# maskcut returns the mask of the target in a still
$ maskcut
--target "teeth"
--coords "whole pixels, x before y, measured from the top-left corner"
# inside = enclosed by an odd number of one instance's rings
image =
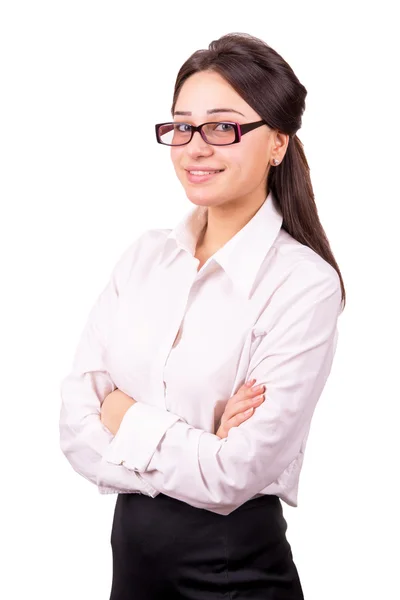
[[[198,175],[212,174],[218,172],[220,171],[213,171],[209,172],[203,171],[190,171],[191,174]]]

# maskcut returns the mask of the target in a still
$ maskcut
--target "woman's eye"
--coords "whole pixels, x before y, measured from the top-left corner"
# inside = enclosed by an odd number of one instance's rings
[[[180,132],[186,132],[190,131],[190,125],[184,123],[180,123],[175,125],[176,130]]]
[[[227,123],[219,123],[217,126],[217,130],[219,126],[221,131],[229,131],[231,130],[233,126],[231,124]]]

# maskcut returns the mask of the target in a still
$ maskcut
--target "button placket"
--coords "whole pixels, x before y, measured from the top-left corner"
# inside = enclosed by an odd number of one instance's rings
[[[182,320],[175,338],[166,358],[163,369],[163,380],[164,396],[164,400],[165,406],[168,410],[167,399],[167,384],[165,380],[165,369],[172,350],[178,345],[181,338],[183,327],[183,320]]]
[[[197,272],[192,273],[192,277],[184,283],[184,279],[182,265],[175,264],[171,266],[170,272],[161,274],[161,281],[160,288],[164,282],[166,291],[163,309],[165,317],[170,323],[176,322],[175,328],[179,322],[179,326],[175,331],[175,337],[173,338],[168,336],[170,341],[168,343],[166,337],[163,344],[160,344],[157,355],[154,357],[155,365],[152,376],[153,378],[152,386],[154,391],[155,397],[157,397],[157,388],[161,391],[164,399],[164,405],[167,410],[169,409],[167,402],[167,385],[165,381],[164,374],[168,359],[172,350],[179,342],[182,331],[184,318],[188,302]],[[188,256],[182,255],[181,261],[187,260]],[[176,302],[178,297],[181,302]],[[192,262],[191,267],[195,266]]]

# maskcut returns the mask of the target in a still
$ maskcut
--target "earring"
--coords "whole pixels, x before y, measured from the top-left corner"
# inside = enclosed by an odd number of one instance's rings
[[[278,165],[280,161],[274,158],[273,161],[273,162],[275,166]]]

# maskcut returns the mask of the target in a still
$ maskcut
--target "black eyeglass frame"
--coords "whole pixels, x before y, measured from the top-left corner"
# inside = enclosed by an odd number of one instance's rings
[[[263,125],[267,125],[266,121],[260,120],[252,123],[240,124],[236,122],[226,121],[217,121],[207,122],[200,125],[196,126],[183,122],[168,122],[156,124],[155,127],[157,142],[163,145],[171,146],[175,147],[179,146],[186,145],[191,141],[195,132],[198,131],[205,142],[211,145],[220,146],[225,146],[234,144],[240,142],[243,135]],[[223,144],[216,144],[209,142],[206,138],[202,129],[202,127],[209,124],[228,124],[234,126],[235,137],[234,141]],[[188,141],[181,144],[167,144],[161,140],[159,132],[159,127],[170,124],[173,125],[188,125],[191,129],[191,135]]]

